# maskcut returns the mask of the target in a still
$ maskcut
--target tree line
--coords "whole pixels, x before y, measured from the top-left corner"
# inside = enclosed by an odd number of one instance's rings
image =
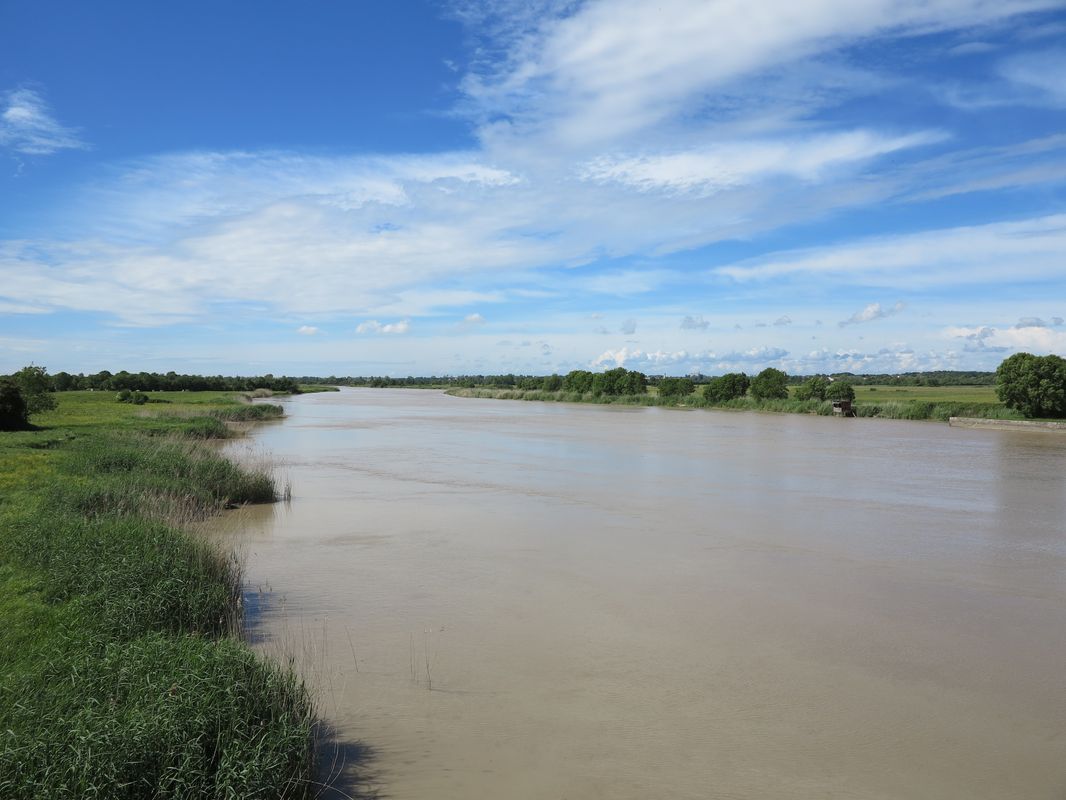
[[[121,402],[145,402],[144,391],[253,391],[260,389],[297,394],[300,383],[357,386],[444,386],[536,390],[598,396],[638,396],[655,386],[660,397],[682,399],[700,390],[707,403],[721,404],[749,396],[754,400],[793,399],[803,401],[854,400],[854,383],[890,383],[890,376],[817,375],[813,376],[791,376],[777,368],[768,368],[751,377],[741,372],[712,377],[698,375],[685,377],[653,376],[620,367],[600,372],[576,369],[564,375],[537,376],[516,374],[393,378],[385,377],[336,377],[214,376],[120,371],[73,375],[63,371],[50,376],[43,367],[30,365],[9,376],[0,376],[0,431],[27,427],[30,416],[55,408],[54,393],[71,390],[116,391]],[[1033,418],[1066,418],[1066,359],[1056,355],[1040,356],[1020,352],[1004,360],[993,375],[998,397],[1007,407]],[[895,376],[896,385],[973,385],[987,373],[965,372],[936,372]],[[916,375],[932,375],[925,383],[900,384]]]

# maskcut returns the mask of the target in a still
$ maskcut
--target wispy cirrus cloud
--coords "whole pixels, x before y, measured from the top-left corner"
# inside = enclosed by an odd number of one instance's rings
[[[715,269],[716,273],[740,281],[762,281],[793,276],[818,276],[853,285],[873,284],[903,288],[998,283],[1004,279],[1004,265],[1010,264],[1010,278],[1015,281],[1058,280],[1062,275],[1062,253],[1066,251],[1066,215],[1052,215],[1028,219],[868,238],[854,242],[777,254]]]
[[[62,125],[57,119],[41,93],[31,88],[19,88],[0,94],[0,145],[22,155],[49,155],[63,149],[83,149],[87,147],[79,130]]]

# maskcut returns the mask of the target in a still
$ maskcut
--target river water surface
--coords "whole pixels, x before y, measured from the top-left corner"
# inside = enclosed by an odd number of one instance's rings
[[[295,651],[340,738],[372,749],[360,785],[397,800],[592,798],[1063,798],[1066,794],[1066,435],[955,429],[932,423],[464,399],[429,391],[364,389],[292,398],[284,422],[257,427],[250,441],[273,458],[294,487],[291,503],[240,510],[225,521],[246,554],[255,632],[265,650]]]

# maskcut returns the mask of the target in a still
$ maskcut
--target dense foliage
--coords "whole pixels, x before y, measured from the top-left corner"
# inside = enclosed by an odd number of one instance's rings
[[[1056,355],[1038,356],[1027,353],[1018,353],[1003,360],[996,373],[996,393],[1005,405],[1022,413],[1027,417],[1066,417],[1066,359]]]
[[[856,396],[854,388],[850,382],[842,380],[837,380],[827,386],[822,399],[833,401],[854,401]]]
[[[32,415],[54,409],[57,405],[52,393],[52,385],[46,370],[41,366],[29,365],[20,370],[13,375],[12,379],[17,385],[24,400],[28,414]]]
[[[750,383],[748,376],[744,372],[739,373],[728,373],[712,379],[704,389],[704,397],[708,402],[715,403],[727,402],[742,397],[747,393]]]
[[[659,395],[663,397],[685,397],[691,394],[695,391],[695,385],[692,379],[687,377],[676,378],[674,377],[666,377],[661,379],[658,385]]]
[[[0,431],[20,430],[28,426],[28,409],[19,387],[13,380],[0,380]]]
[[[753,398],[757,400],[778,399],[788,399],[788,375],[783,371],[773,368],[767,368],[760,372],[751,382],[749,389]]]
[[[825,400],[827,391],[831,384],[828,378],[821,376],[813,376],[800,385],[792,395],[799,400]]]
[[[49,377],[47,388],[53,391],[84,390],[89,389],[100,391],[236,391],[249,392],[258,389],[266,389],[281,393],[295,393],[299,391],[299,381],[290,377],[276,377],[271,374],[261,376],[243,377],[207,376],[179,374],[171,371],[164,374],[143,372],[132,373],[125,371],[114,373],[105,370],[94,374],[72,374],[65,372],[59,372]]]

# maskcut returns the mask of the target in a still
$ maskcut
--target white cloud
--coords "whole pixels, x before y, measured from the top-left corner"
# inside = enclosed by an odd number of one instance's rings
[[[990,326],[968,327],[948,327],[944,332],[949,338],[960,338],[966,340],[965,349],[971,352],[988,351],[994,352],[1025,351],[1038,354],[1061,353],[1066,352],[1066,331],[1055,330],[1049,326],[1027,325],[1001,328]]]
[[[627,335],[631,335],[635,333],[637,328],[637,321],[631,318],[623,321],[619,329],[622,334]]]
[[[779,327],[787,326],[792,324],[792,319],[787,315],[783,315],[774,321],[773,325]]]
[[[316,335],[320,333],[320,329],[316,327],[312,326],[305,325],[297,328],[297,333],[304,336],[312,336]]]
[[[471,313],[464,317],[463,322],[468,325],[482,325],[486,323],[486,319],[479,313]]]
[[[877,284],[911,289],[921,286],[959,285],[1002,282],[1008,276],[1012,281],[1061,280],[1066,246],[1066,215],[1053,215],[1014,222],[1004,222],[864,239],[856,242],[784,253],[720,268],[716,272],[739,281],[767,280],[789,276],[832,278],[843,284]]]
[[[942,141],[944,134],[928,132],[899,137],[888,137],[867,131],[860,131],[810,136],[800,140],[779,139],[766,141],[724,142],[692,151],[629,157],[601,156],[584,165],[581,174],[587,180],[626,185],[641,191],[689,192],[704,196],[777,177],[785,177],[803,181],[819,181],[833,168],[846,164],[863,161],[902,149]]]
[[[705,330],[709,327],[710,322],[704,319],[703,315],[695,316],[686,315],[681,322],[680,327],[683,330]]]
[[[0,95],[0,146],[9,148],[18,153],[28,155],[48,155],[63,149],[83,149],[87,146],[80,138],[78,130],[61,125],[55,118],[43,96],[37,91],[27,88],[19,88]]]
[[[383,324],[375,320],[368,320],[358,325],[356,332],[360,334],[373,333],[371,334],[394,335],[399,335],[406,334],[410,328],[409,320],[403,320],[392,323]]]
[[[1057,106],[1066,105],[1066,80],[1062,79],[1066,72],[1066,49],[1055,49],[1033,52],[1027,52],[1007,59],[1000,65],[1000,73],[1005,79],[1032,91],[1035,99]]]
[[[851,317],[838,323],[838,327],[845,327],[850,325],[859,324],[876,320],[881,319],[901,313],[905,308],[905,304],[899,301],[889,308],[884,308],[877,302],[869,304],[862,310],[854,313]]]
[[[465,81],[465,90],[486,118],[503,116],[508,121],[485,127],[486,139],[531,131],[546,134],[559,145],[578,147],[630,135],[666,121],[686,108],[699,107],[702,99],[748,78],[835,50],[868,37],[921,34],[968,27],[1004,19],[1020,13],[1057,7],[1055,0],[801,0],[762,4],[756,9],[738,0],[662,0],[653,4],[640,0],[595,0],[576,7],[568,15],[549,20],[519,19],[511,39],[510,57],[503,62],[486,65]]]

